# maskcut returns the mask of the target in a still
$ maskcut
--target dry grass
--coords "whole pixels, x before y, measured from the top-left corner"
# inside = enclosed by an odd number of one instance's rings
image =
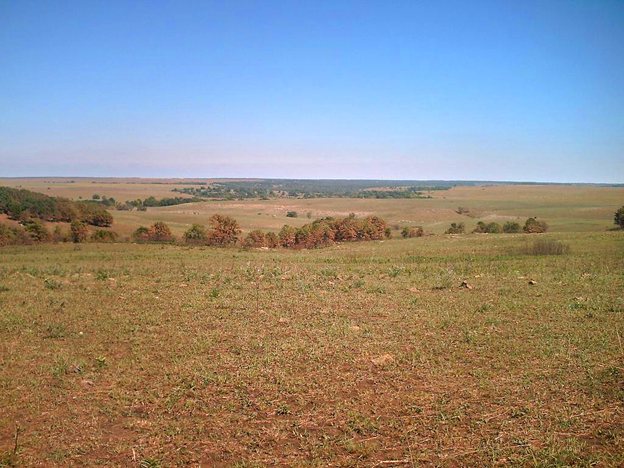
[[[269,466],[621,466],[624,461],[624,353],[621,336],[624,331],[624,237],[619,233],[547,235],[572,246],[571,255],[547,257],[509,254],[525,243],[526,235],[442,237],[342,245],[320,251],[268,252],[147,245],[53,245],[3,248],[0,278],[0,448],[5,466],[197,466],[230,467]],[[18,450],[13,454],[16,422],[20,428]],[[459,288],[467,280],[473,289]]]

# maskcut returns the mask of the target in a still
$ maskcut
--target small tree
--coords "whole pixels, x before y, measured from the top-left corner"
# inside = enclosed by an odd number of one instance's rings
[[[88,229],[85,223],[78,221],[71,222],[70,231],[71,240],[75,243],[81,243],[85,241],[88,237]]]
[[[174,240],[173,234],[168,226],[163,222],[155,222],[149,229],[148,236],[148,240],[156,242],[170,242]]]
[[[244,247],[263,247],[267,246],[266,243],[266,235],[260,230],[254,230],[249,232],[244,241]]]
[[[446,234],[465,234],[465,224],[462,222],[458,223],[452,223],[445,233]]]
[[[141,226],[134,231],[132,235],[132,239],[136,242],[145,242],[149,240],[148,238],[149,230],[146,226]]]
[[[90,240],[93,242],[115,242],[118,237],[117,233],[111,231],[107,231],[102,229],[98,229],[91,235]]]
[[[284,225],[282,229],[279,234],[279,240],[282,247],[288,248],[292,248],[296,243],[296,238],[297,230],[289,225]]]
[[[223,246],[235,244],[238,240],[238,235],[242,232],[236,220],[228,216],[216,214],[209,219],[212,225],[212,228],[208,235],[210,242],[216,245],[221,245]]]
[[[503,232],[506,233],[519,233],[521,230],[520,224],[516,222],[509,221],[504,224],[503,228]]]
[[[402,230],[401,235],[405,238],[411,238],[420,237],[424,236],[424,231],[422,227],[418,226],[416,227],[406,227]]]
[[[208,238],[208,235],[204,226],[199,224],[193,224],[191,228],[187,230],[184,234],[185,241],[188,243],[194,243],[198,244],[207,242]]]
[[[616,212],[614,218],[614,224],[618,225],[621,229],[624,229],[624,206],[623,206],[617,211]]]
[[[280,246],[280,241],[278,235],[273,232],[270,232],[265,235],[266,240],[266,246],[270,248],[276,248]]]
[[[528,218],[525,223],[524,230],[527,233],[542,233],[547,232],[548,228],[547,224],[543,221],[539,221],[535,218]]]
[[[54,242],[66,242],[68,237],[66,233],[61,229],[60,225],[57,225],[54,230],[52,235]]]
[[[48,242],[52,240],[52,237],[46,227],[41,222],[32,220],[25,224],[25,230],[34,242]]]

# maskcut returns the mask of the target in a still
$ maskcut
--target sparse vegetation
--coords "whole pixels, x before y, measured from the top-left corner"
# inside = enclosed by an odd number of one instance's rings
[[[527,244],[525,248],[524,252],[529,255],[560,255],[569,253],[570,249],[569,245],[557,240],[551,239],[538,239],[531,244],[532,245]]]
[[[529,236],[466,236],[451,240],[442,236],[336,246],[320,251],[211,249],[189,249],[178,245],[81,244],[79,252],[71,245],[6,246],[0,267],[0,347],[0,453],[12,452],[16,421],[20,427],[20,445],[12,462],[21,466],[128,466],[145,460],[165,466],[233,466],[239,463],[262,466],[268,461],[295,466],[379,466],[380,461],[395,460],[436,465],[489,466],[500,460],[513,466],[593,465],[618,466],[623,463],[621,347],[616,330],[624,330],[620,232],[567,233],[552,233],[534,240],[554,240],[572,247],[566,255],[526,255],[522,250]],[[593,444],[569,444],[590,436]]]
[[[451,223],[450,227],[445,231],[445,234],[465,234],[466,232],[465,224],[462,222],[458,223]]]

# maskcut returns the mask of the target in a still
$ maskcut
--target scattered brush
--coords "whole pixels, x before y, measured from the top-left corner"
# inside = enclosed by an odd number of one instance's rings
[[[532,245],[526,244],[522,253],[528,255],[562,255],[570,252],[570,246],[554,239],[539,239],[534,241]]]

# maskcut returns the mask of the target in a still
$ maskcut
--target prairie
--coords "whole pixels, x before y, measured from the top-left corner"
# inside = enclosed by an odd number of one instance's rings
[[[534,216],[546,221],[554,232],[580,232],[603,231],[613,227],[613,214],[624,202],[624,187],[564,185],[482,185],[475,187],[458,186],[447,190],[429,192],[431,199],[286,198],[263,200],[257,199],[222,201],[217,200],[165,207],[150,208],[146,211],[112,211],[114,219],[113,229],[123,236],[128,236],[138,227],[160,221],[168,223],[175,234],[181,235],[194,223],[206,224],[209,217],[214,213],[227,214],[237,219],[244,231],[259,229],[276,232],[285,224],[299,226],[308,222],[307,213],[314,219],[325,216],[345,216],[352,212],[361,215],[375,214],[385,219],[392,225],[400,226],[421,225],[428,231],[437,234],[443,233],[451,222],[464,222],[471,231],[479,220],[502,223],[508,220],[521,221]],[[89,199],[95,194],[123,201],[152,196],[159,198],[185,195],[171,190],[189,187],[190,179],[111,179],[27,178],[23,179],[0,179],[0,185],[17,186],[53,196]],[[296,211],[299,216],[293,219],[286,216],[288,211]],[[467,214],[457,213],[459,206],[469,209]],[[214,179],[200,179],[208,184]]]
[[[267,251],[155,245],[107,244],[12,246],[0,250],[0,466],[212,466],[216,467],[307,466],[622,466],[624,462],[624,237],[621,232],[557,232],[544,235],[465,235],[347,244],[311,251]],[[529,201],[561,221],[561,231],[609,225],[586,208],[594,202],[587,193],[568,199],[569,208],[550,208],[553,201]],[[569,254],[532,256],[522,253],[536,237],[560,241],[570,247]],[[474,208],[499,213],[506,202],[492,201],[486,188],[479,197],[471,192]],[[358,211],[349,200],[302,200],[299,205]],[[465,190],[452,198],[432,200],[451,211]],[[256,207],[248,211],[248,227],[256,217],[264,222],[278,219],[254,214]],[[546,189],[532,188],[527,199]],[[268,201],[265,209],[277,209],[277,202]],[[526,208],[509,205],[510,214]],[[506,197],[497,188],[496,200]],[[379,201],[376,208],[391,206]]]

